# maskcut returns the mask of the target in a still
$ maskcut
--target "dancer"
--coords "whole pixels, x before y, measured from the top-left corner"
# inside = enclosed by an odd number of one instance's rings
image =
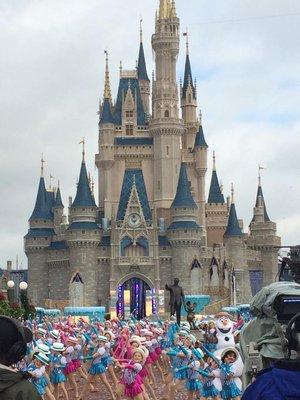
[[[69,400],[68,393],[65,386],[66,378],[65,374],[63,372],[67,362],[66,358],[61,354],[66,350],[63,344],[59,342],[54,342],[51,348],[53,353],[52,360],[52,370],[50,376],[50,380],[54,387],[54,395],[56,399],[59,399],[60,393],[60,389],[61,389],[63,396],[65,400]]]

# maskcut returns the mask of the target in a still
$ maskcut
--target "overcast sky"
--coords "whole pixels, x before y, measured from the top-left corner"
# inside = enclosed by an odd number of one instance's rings
[[[151,36],[154,30],[154,15],[159,0],[0,0],[0,143],[1,147],[0,212],[0,266],[4,266],[9,258],[15,261],[18,254],[20,263],[28,265],[23,250],[23,239],[28,227],[28,219],[34,206],[40,171],[40,156],[44,152],[46,181],[49,185],[49,174],[60,180],[63,199],[66,206],[68,195],[74,196],[81,159],[81,149],[78,143],[84,135],[87,141],[87,165],[95,179],[94,155],[97,151],[97,110],[99,96],[103,95],[104,50],[108,49],[110,56],[110,66],[113,95],[116,96],[119,73],[119,60],[123,61],[123,68],[134,68],[137,57],[139,42],[139,18],[143,18],[145,50],[149,77],[153,68]],[[218,173],[223,182],[225,195],[229,193],[231,181],[235,184],[238,218],[243,218],[246,232],[252,215],[257,186],[258,163],[266,167],[263,173],[263,187],[268,213],[276,223],[284,244],[300,244],[300,190],[299,179],[300,157],[300,43],[299,39],[300,3],[294,0],[176,0],[182,33],[188,27],[190,35],[190,52],[193,74],[198,83],[198,104],[202,110],[205,136],[210,148],[210,169],[208,175],[208,185],[210,180],[212,150],[216,151]],[[185,47],[182,39],[178,68],[178,79],[183,76]]]

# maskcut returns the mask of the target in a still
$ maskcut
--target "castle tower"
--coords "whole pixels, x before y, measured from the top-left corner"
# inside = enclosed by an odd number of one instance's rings
[[[48,288],[48,277],[47,254],[47,250],[55,234],[54,229],[54,218],[52,210],[53,205],[52,201],[53,199],[46,189],[43,173],[44,169],[44,161],[42,158],[41,163],[41,175],[34,209],[29,220],[29,228],[28,232],[24,238],[24,242],[25,252],[28,258],[28,279],[29,283],[28,292],[30,298],[34,303],[36,305],[43,306],[46,297],[45,292]]]
[[[56,234],[60,234],[60,225],[61,225],[63,221],[63,217],[64,207],[61,196],[61,194],[60,189],[59,184],[56,192],[55,199],[53,207],[54,221],[54,226],[55,232]]]
[[[179,179],[175,198],[171,206],[172,222],[168,228],[167,235],[172,247],[172,278],[179,278],[186,294],[191,294],[191,287],[197,286],[198,294],[202,289],[202,276],[198,274],[198,282],[191,282],[192,272],[192,264],[195,259],[199,260],[200,255],[201,237],[202,232],[197,220],[197,206],[193,198],[190,190],[186,167],[185,163],[181,163]]]
[[[114,164],[114,155],[115,151],[114,140],[114,133],[115,127],[114,122],[114,118],[112,110],[112,105],[110,84],[108,58],[108,52],[106,51],[105,83],[103,101],[100,111],[99,130],[98,147],[99,151],[95,158],[95,162],[98,169],[99,187],[103,190],[99,190],[98,197],[99,195],[99,202],[100,214],[109,218],[111,215],[111,205],[108,201],[112,196],[111,192],[112,172],[112,168]]]
[[[198,203],[198,207],[199,223],[203,228],[206,233],[206,215],[205,204],[206,200],[205,191],[205,180],[207,169],[207,156],[208,146],[205,140],[202,124],[201,117],[200,122],[199,128],[196,135],[195,140],[193,152],[195,161],[197,178],[198,197],[197,195]]]
[[[96,222],[97,212],[97,207],[89,185],[88,177],[86,169],[84,148],[79,179],[76,196],[69,210],[69,225],[66,236],[68,245],[70,249],[70,276],[69,293],[70,305],[75,306],[94,306],[98,304],[100,296],[97,283],[100,279],[99,274],[97,258],[98,248],[101,238],[100,230],[99,226]]]
[[[150,132],[154,138],[154,198],[155,204],[158,210],[158,216],[161,216],[160,208],[169,208],[175,196],[181,159],[180,142],[180,137],[183,135],[184,129],[183,121],[179,118],[178,97],[178,91],[176,79],[176,67],[179,50],[179,20],[176,14],[175,2],[168,0],[161,0],[160,5],[159,12],[156,22],[155,32],[152,37],[152,47],[155,54],[156,72],[153,84],[152,103],[153,101],[153,114],[150,127]]]
[[[144,108],[145,113],[149,115],[150,111],[150,81],[148,77],[146,65],[143,45],[142,26],[142,21],[140,21],[140,44],[138,60],[138,64],[137,71],[140,89]]]
[[[225,232],[227,224],[228,218],[228,207],[224,199],[219,182],[216,169],[216,162],[215,151],[213,154],[213,168],[209,192],[208,199],[206,206],[206,220],[207,242],[207,246],[212,246],[215,244],[219,244],[219,245],[223,243],[223,236]]]
[[[182,116],[185,124],[186,130],[182,142],[183,149],[187,149],[190,151],[192,150],[195,142],[195,138],[197,130],[197,124],[198,126],[196,115],[197,103],[196,88],[193,82],[190,60],[189,53],[189,49],[188,34],[186,31],[186,56],[184,78],[183,86],[181,88],[181,100]]]
[[[259,173],[256,201],[253,213],[253,218],[250,224],[250,236],[247,244],[256,250],[260,250],[263,270],[263,280],[262,284],[265,286],[275,281],[278,273],[278,248],[281,244],[280,237],[277,236],[276,228],[276,224],[269,219],[266,207],[261,182],[261,178]]]
[[[247,265],[247,255],[244,235],[239,224],[236,211],[234,197],[234,191],[232,186],[232,194],[228,222],[224,236],[224,241],[226,253],[226,257],[229,261],[232,271],[234,269],[236,277],[237,299],[237,303],[247,303],[251,297],[251,292],[249,278],[249,273]]]

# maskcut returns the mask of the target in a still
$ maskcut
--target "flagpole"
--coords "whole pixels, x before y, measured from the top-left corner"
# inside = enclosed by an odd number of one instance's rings
[[[236,288],[236,278],[234,268],[233,270],[233,274],[232,278],[233,284],[233,304],[235,307],[237,303]]]

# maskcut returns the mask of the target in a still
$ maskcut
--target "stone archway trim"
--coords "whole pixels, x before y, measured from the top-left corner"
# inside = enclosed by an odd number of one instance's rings
[[[150,289],[154,289],[155,287],[152,281],[146,276],[138,272],[132,272],[128,274],[121,278],[117,284],[117,288],[118,287],[123,284],[127,281],[133,278],[137,278],[142,280],[146,283],[147,283],[150,288]]]

